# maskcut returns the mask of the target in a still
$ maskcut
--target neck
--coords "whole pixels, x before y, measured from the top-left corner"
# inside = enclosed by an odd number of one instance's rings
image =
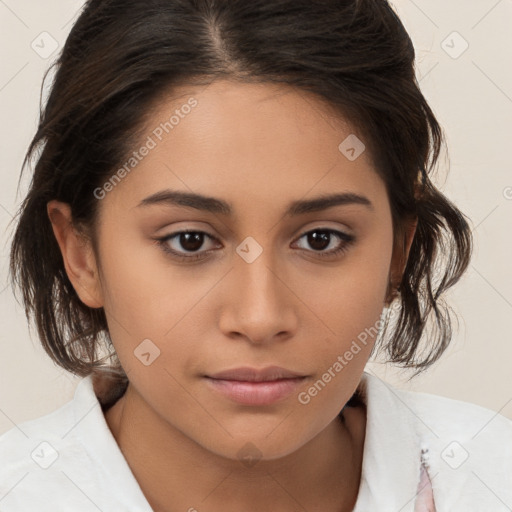
[[[259,460],[254,465],[243,466],[240,461],[227,458],[207,450],[157,415],[130,384],[126,392],[105,414],[106,421],[146,498],[155,512],[169,512],[177,510],[221,510],[228,512],[242,509],[246,511],[277,510],[284,512],[300,509],[342,512],[352,510],[356,501],[360,480],[366,421],[365,406],[344,408],[343,420],[337,417],[319,434],[293,453],[275,460]]]

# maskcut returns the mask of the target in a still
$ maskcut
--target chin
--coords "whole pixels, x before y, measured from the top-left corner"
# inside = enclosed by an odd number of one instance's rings
[[[224,436],[225,443],[221,445],[218,444],[218,437],[214,446],[203,445],[204,448],[222,457],[239,462],[248,468],[253,467],[259,462],[277,460],[289,456],[298,450],[309,441],[305,437],[302,443],[301,441],[292,442],[289,435],[285,437],[265,434],[255,434],[253,435],[228,437],[230,436]]]

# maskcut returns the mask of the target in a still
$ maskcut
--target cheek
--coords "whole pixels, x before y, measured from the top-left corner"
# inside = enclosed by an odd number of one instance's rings
[[[153,335],[161,337],[166,333],[182,318],[195,302],[207,292],[211,279],[197,267],[195,271],[169,263],[163,251],[150,240],[138,235],[111,228],[104,231],[104,255],[102,259],[102,278],[104,282],[105,305],[108,313],[133,336],[149,337]]]
[[[380,321],[387,287],[392,248],[390,230],[389,238],[383,237],[375,243],[361,245],[358,250],[353,252],[336,270],[325,271],[324,276],[310,275],[302,281],[301,296],[306,297],[309,308],[305,309],[305,325],[309,326],[306,338],[316,340],[314,344],[303,341],[303,352],[305,360],[315,361],[319,379],[325,372],[331,371],[321,380],[330,382],[327,386],[334,395],[342,391],[344,377],[354,376],[357,381],[368,359],[381,327]],[[332,377],[333,372],[337,378]]]
[[[128,241],[127,237],[112,235],[108,241],[102,266],[106,286],[105,305],[111,336],[115,349],[126,372],[139,379],[148,379],[148,386],[155,386],[155,381],[167,384],[161,389],[169,389],[169,373],[179,379],[191,366],[191,360],[195,360],[200,350],[199,345],[211,335],[212,323],[212,312],[215,308],[212,292],[225,271],[214,272],[200,265],[190,268],[169,264],[159,248],[141,240]],[[148,358],[150,365],[144,365]]]
[[[318,319],[324,324],[323,333],[330,337],[334,337],[345,342],[357,336],[361,331],[377,322],[383,309],[388,282],[391,259],[392,245],[388,239],[383,238],[377,243],[366,243],[349,253],[339,266],[328,269],[323,269],[315,274],[304,274],[301,280],[297,279],[297,286],[300,286],[300,294]]]
[[[381,327],[380,321],[383,305],[381,297],[386,286],[370,281],[371,291],[365,286],[347,286],[344,294],[329,297],[320,308],[323,327],[317,322],[310,332],[316,332],[315,343],[304,341],[302,353],[303,360],[309,361],[315,372],[313,379],[303,388],[297,398],[299,404],[306,408],[308,416],[316,418],[315,425],[325,424],[337,415],[356,389],[378,335]],[[319,329],[323,331],[323,336],[318,336]]]

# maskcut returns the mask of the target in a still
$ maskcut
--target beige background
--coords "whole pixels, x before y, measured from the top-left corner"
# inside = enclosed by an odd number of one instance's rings
[[[510,332],[512,313],[512,240],[512,170],[509,157],[512,131],[512,74],[510,64],[512,56],[512,2],[508,0],[400,0],[393,3],[412,38],[417,52],[417,74],[421,87],[446,133],[450,160],[444,155],[437,185],[471,218],[476,245],[470,270],[449,297],[460,321],[451,346],[440,362],[415,380],[407,383],[408,374],[378,363],[369,363],[368,369],[399,387],[433,393],[479,404],[512,418],[512,337]],[[8,255],[12,229],[7,226],[26,191],[26,178],[17,194],[16,188],[22,160],[28,144],[35,131],[39,105],[40,86],[43,74],[61,47],[83,2],[76,0],[0,0],[1,68],[0,74],[1,140],[0,226],[2,234],[0,273],[0,434],[20,422],[41,416],[71,399],[78,379],[58,369],[44,353],[34,332],[30,332],[22,309],[7,286]],[[52,50],[52,43],[59,46],[51,56],[40,54]]]

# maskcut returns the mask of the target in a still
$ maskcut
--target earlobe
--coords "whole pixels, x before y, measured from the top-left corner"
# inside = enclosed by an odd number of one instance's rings
[[[52,225],[53,232],[60,249],[66,273],[81,301],[86,305],[92,308],[99,308],[103,306],[103,301],[95,257],[90,243],[73,227],[71,211],[69,204],[53,200],[47,203],[47,213]]]
[[[409,258],[409,254],[416,231],[418,222],[418,218],[416,217],[404,225],[403,236],[399,243],[393,247],[393,251],[388,286],[385,303],[388,305],[398,296],[398,289],[402,280],[403,274]]]
[[[412,244],[416,231],[418,222],[418,218],[416,217],[411,222],[407,224],[407,228],[405,236],[404,259],[405,257],[404,267],[407,262]]]

